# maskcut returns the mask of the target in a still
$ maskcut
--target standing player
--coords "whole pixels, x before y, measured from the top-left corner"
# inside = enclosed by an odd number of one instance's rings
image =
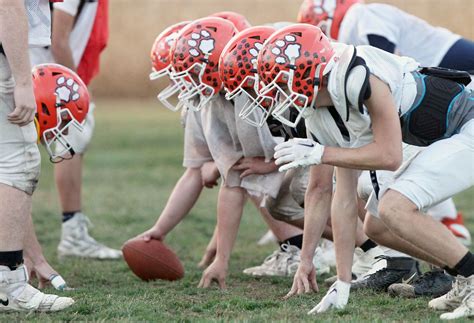
[[[42,63],[55,62],[76,71],[87,86],[99,71],[99,61],[100,55],[106,45],[108,37],[108,0],[66,0],[63,2],[53,3],[52,44],[50,48],[34,48],[30,53],[31,60],[34,65]],[[121,252],[99,243],[88,234],[89,219],[82,212],[82,199],[81,195],[82,183],[82,171],[84,155],[91,140],[95,123],[93,113],[95,104],[91,104],[84,131],[80,134],[72,128],[67,137],[77,148],[76,155],[71,158],[55,165],[55,178],[62,209],[62,229],[61,240],[58,246],[58,255],[103,259],[117,259],[121,257]]]
[[[393,55],[369,46],[355,47],[341,44],[332,45],[319,28],[306,25],[295,25],[272,35],[259,57],[260,74],[268,85],[264,91],[276,89],[283,98],[272,114],[284,121],[281,113],[289,108],[298,110],[301,117],[305,117],[309,130],[317,135],[340,136],[342,130],[327,121],[327,107],[334,107],[348,132],[341,146],[323,146],[311,140],[291,140],[276,147],[276,164],[287,164],[279,170],[310,165],[325,164],[336,166],[336,190],[332,206],[332,221],[337,250],[338,280],[311,313],[325,311],[332,307],[341,308],[347,304],[351,277],[350,268],[354,245],[355,223],[358,170],[367,169],[396,171],[402,162],[402,141],[427,147],[399,170],[393,183],[382,187],[373,201],[380,199],[380,205],[372,209],[398,242],[389,246],[444,268],[457,277],[452,290],[447,294],[430,302],[430,307],[455,312],[444,314],[440,318],[468,317],[473,315],[474,255],[463,246],[445,226],[423,214],[423,210],[472,186],[474,182],[474,175],[470,170],[473,158],[474,94],[462,86],[470,81],[468,75],[441,74],[437,71],[425,70],[418,72],[419,64],[412,59]],[[301,86],[310,84],[307,91],[300,91]],[[431,102],[436,94],[441,99]],[[279,72],[273,75],[275,67]]]
[[[34,311],[49,312],[62,310],[75,303],[71,298],[45,294],[28,284],[28,272],[23,263],[23,251],[29,234],[31,210],[31,196],[36,187],[40,169],[40,156],[36,142],[37,135],[33,121],[36,107],[32,84],[31,67],[28,57],[28,46],[46,46],[50,44],[50,22],[49,3],[45,0],[0,0],[0,224],[0,311],[10,310],[19,311]]]

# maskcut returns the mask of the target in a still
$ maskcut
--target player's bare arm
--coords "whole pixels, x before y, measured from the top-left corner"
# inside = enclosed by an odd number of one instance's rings
[[[344,167],[363,170],[369,169],[395,170],[400,166],[402,159],[401,133],[399,117],[389,88],[386,84],[376,77],[371,74],[370,81],[372,92],[371,97],[365,102],[372,120],[373,138],[373,142],[360,148],[348,149],[333,147],[325,147],[321,162],[340,167]]]
[[[36,106],[34,98],[31,80],[31,67],[29,63],[28,50],[28,23],[23,0],[0,0],[0,39],[9,63],[16,85],[14,91],[15,110],[8,115],[8,120],[12,123],[23,127],[33,121]]]
[[[75,21],[75,17],[61,10],[58,9],[53,11],[53,21],[55,22],[52,27],[52,44],[51,48],[54,58],[57,63],[65,66],[73,70],[76,70],[70,45],[70,37]]]
[[[310,170],[310,177],[307,190],[305,196],[305,218],[303,240],[303,246],[301,252],[301,261],[294,277],[292,288],[286,296],[286,298],[290,297],[296,294],[308,293],[312,291],[318,292],[318,287],[316,277],[316,272],[313,263],[313,255],[318,244],[330,215],[331,209],[332,187],[333,167],[328,165],[319,165],[317,166],[312,166]]]

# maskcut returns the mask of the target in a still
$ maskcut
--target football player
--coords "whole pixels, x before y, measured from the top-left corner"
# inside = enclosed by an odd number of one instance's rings
[[[399,57],[369,46],[356,47],[340,44],[331,44],[318,27],[301,24],[284,29],[272,35],[261,52],[259,63],[261,77],[268,84],[261,92],[276,90],[281,98],[271,114],[288,125],[295,125],[283,116],[287,108],[298,109],[298,118],[304,117],[308,128],[318,139],[330,138],[327,142],[339,142],[330,146],[324,146],[310,139],[291,140],[276,147],[275,157],[281,171],[296,167],[321,164],[336,166],[336,189],[331,211],[336,248],[338,279],[323,299],[310,313],[323,312],[333,307],[344,308],[349,296],[351,275],[350,268],[354,245],[355,223],[354,214],[357,209],[357,186],[359,170],[398,170],[393,182],[373,191],[369,210],[373,220],[387,227],[392,240],[390,244],[384,244],[441,267],[456,276],[456,282],[449,293],[430,302],[430,307],[442,310],[455,310],[440,317],[445,319],[472,315],[474,275],[474,255],[464,247],[446,227],[429,217],[423,216],[423,210],[472,186],[474,175],[468,171],[473,157],[474,107],[473,93],[463,87],[470,82],[469,75],[430,69],[421,69],[416,61],[407,57]],[[426,147],[402,167],[402,142]],[[339,128],[328,110],[336,111],[345,126]],[[441,93],[440,100],[429,103],[435,95]]]
[[[99,61],[100,55],[106,45],[108,36],[108,0],[95,0],[91,1],[79,0],[68,0],[52,4],[52,16],[53,20],[52,29],[52,42],[51,46],[30,49],[30,58],[33,65],[55,62],[76,71],[85,84],[89,84],[99,71]],[[92,138],[95,123],[93,112],[96,105],[91,101],[89,113],[82,133],[73,128],[67,135],[68,140],[73,143],[76,148],[75,155],[54,166],[55,179],[62,210],[62,229],[61,238],[57,249],[59,257],[70,256],[101,259],[121,259],[121,251],[110,248],[98,242],[88,234],[88,228],[90,221],[82,211],[83,207],[81,194],[82,184],[82,172],[84,156]]]
[[[384,4],[366,4],[360,0],[341,1],[337,0],[305,0],[302,5],[297,18],[299,22],[308,23],[321,27],[328,37],[343,43],[355,45],[370,45],[392,53],[396,53],[414,58],[423,66],[437,66],[468,71],[474,74],[474,43],[443,28],[432,26],[420,19],[404,12],[395,7]],[[395,295],[407,295],[411,296],[435,294],[440,292],[449,287],[450,277],[445,275],[442,270],[435,269],[415,281],[417,294],[413,293],[415,289],[413,285],[398,286],[394,289],[388,290]],[[464,244],[469,246],[471,242],[471,237],[468,229],[464,226],[462,214],[457,211],[451,199],[441,203],[430,210],[429,214],[443,222],[458,238]],[[365,287],[370,286],[377,289],[384,289],[392,280],[386,280],[389,268],[363,282],[360,282],[353,287]],[[361,176],[359,187],[365,182],[366,191],[370,191],[370,174],[366,171]],[[386,254],[395,257],[407,257],[407,255],[393,250],[386,249]],[[392,176],[385,173],[379,173],[379,181],[384,176]],[[413,148],[407,148],[403,151],[407,151]]]
[[[423,66],[436,66],[465,71],[474,74],[474,42],[464,38],[444,28],[432,26],[418,17],[409,14],[393,6],[387,4],[373,3],[365,4],[363,0],[304,0],[299,11],[297,20],[301,23],[308,23],[320,27],[327,36],[336,41],[356,46],[361,45],[370,45],[392,53],[395,53],[413,58]]]
[[[23,251],[26,247],[25,243],[32,237],[27,235],[32,232],[31,211],[31,197],[37,185],[40,168],[40,156],[36,142],[38,138],[33,121],[36,110],[36,106],[31,75],[31,67],[28,57],[28,46],[48,46],[50,42],[50,23],[49,2],[45,0],[1,0],[0,6],[0,169],[0,311],[32,311],[49,312],[62,310],[72,305],[75,301],[68,297],[60,297],[43,293],[28,284],[28,272],[23,262]]]

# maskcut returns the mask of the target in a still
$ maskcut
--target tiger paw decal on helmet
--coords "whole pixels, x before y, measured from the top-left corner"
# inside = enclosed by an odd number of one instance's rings
[[[62,76],[58,78],[56,82],[59,87],[57,87],[55,92],[61,101],[63,101],[67,103],[71,101],[76,101],[80,98],[80,94],[78,92],[79,88],[79,84],[78,84],[71,78],[67,78],[63,76]]]
[[[172,68],[171,79],[183,86],[177,98],[188,107],[196,111],[199,110],[209,102],[211,98],[218,94],[222,88],[222,82],[219,77],[218,68],[220,54],[228,42],[237,32],[234,26],[231,22],[221,18],[211,17],[208,17],[196,20],[182,29],[176,41],[170,50],[171,64]]]
[[[275,58],[276,63],[282,64],[294,62],[298,58],[301,56],[301,45],[296,43],[296,37],[292,35],[285,35],[284,39],[277,40],[275,43],[275,47],[272,48],[271,52],[278,57]]]
[[[191,33],[191,39],[188,40],[188,44],[190,47],[189,54],[195,57],[201,56],[201,54],[205,55],[209,55],[214,50],[215,46],[215,40],[212,38],[210,33],[206,30],[201,30],[200,33]]]

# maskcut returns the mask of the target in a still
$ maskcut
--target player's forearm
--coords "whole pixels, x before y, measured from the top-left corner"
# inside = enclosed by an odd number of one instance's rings
[[[28,53],[28,23],[23,0],[0,0],[0,41],[8,58],[8,62],[17,86],[30,86],[32,81],[31,76],[31,68]]]
[[[217,250],[216,259],[225,263],[228,264],[233,247],[235,243],[246,198],[245,190],[239,187],[229,188],[231,187],[221,186],[218,197],[217,212]]]
[[[188,214],[196,202],[203,188],[199,169],[194,169],[188,168],[177,183],[171,194],[165,207],[155,225],[162,235],[165,235],[171,231],[175,226],[181,222],[184,217]]]
[[[53,38],[53,42],[52,51],[55,62],[62,65],[67,67],[75,71],[76,67],[74,63],[72,52],[68,42],[63,40],[63,41],[54,43],[56,42]]]
[[[57,8],[53,11],[52,46],[52,53],[56,63],[63,65],[75,71],[77,67],[75,66],[69,40],[75,21],[75,17]]]
[[[311,264],[315,250],[322,236],[329,218],[331,209],[332,187],[332,171],[333,167],[325,165],[318,166],[313,166],[311,170],[310,181],[305,196],[305,207],[303,245],[301,255],[301,259]]]
[[[324,147],[324,153],[322,157],[322,163],[339,167],[361,170],[386,170],[395,171],[400,165],[402,160],[401,149],[401,142],[399,147],[388,146],[377,143],[374,142],[359,148],[350,148],[328,147]]]
[[[352,279],[351,269],[355,244],[356,228],[358,219],[357,212],[357,197],[356,193],[357,181],[357,172],[351,171],[352,183],[342,180],[339,172],[336,177],[336,190],[333,198],[331,212],[331,219],[336,251],[337,274],[339,279],[349,283]]]

